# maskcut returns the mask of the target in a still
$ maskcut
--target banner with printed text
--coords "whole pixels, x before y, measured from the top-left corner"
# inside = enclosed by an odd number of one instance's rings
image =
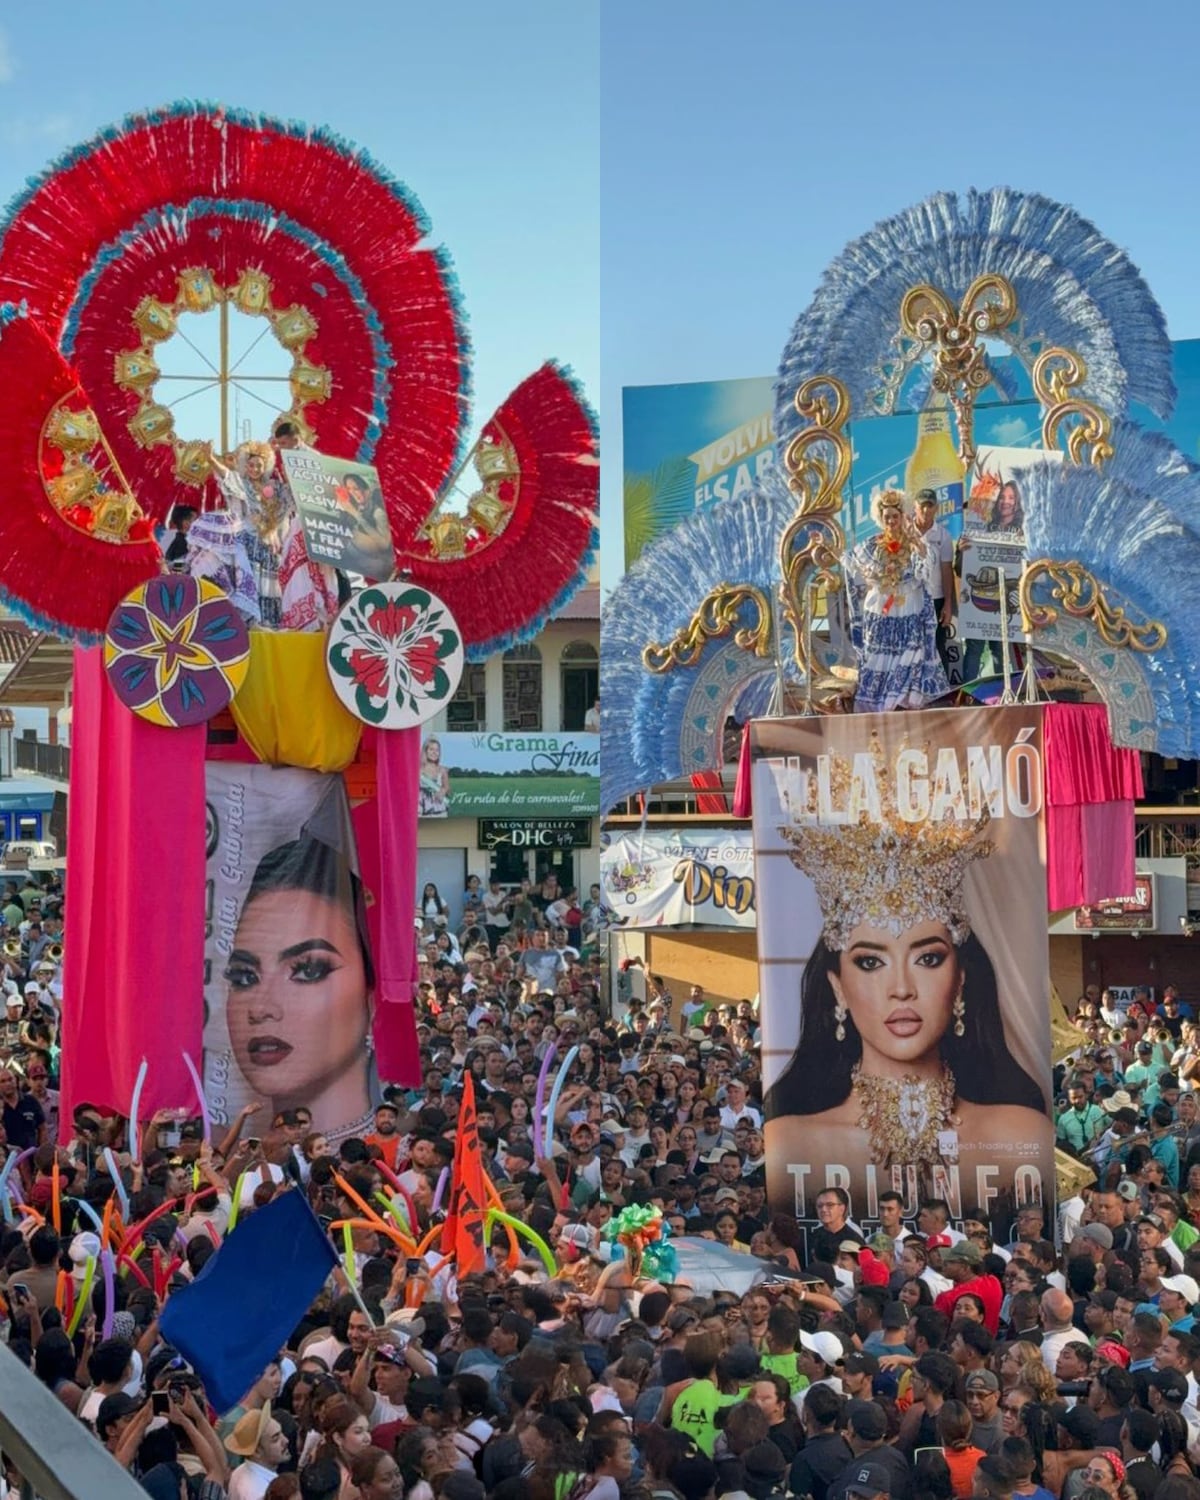
[[[328,456],[306,448],[282,452],[282,459],[304,532],[310,558],[375,581],[390,579],[396,569],[391,534],[377,470],[369,464]]]
[[[475,817],[541,817],[572,818],[599,816],[599,735],[595,733],[552,733],[448,732],[423,739],[419,776],[420,818]]]
[[[601,854],[602,899],[611,914],[611,926],[634,928],[699,925],[753,929],[756,924],[753,843],[749,830],[655,830],[605,840]]]
[[[881,1192],[899,1191],[909,1219],[927,1196],[945,1199],[956,1222],[968,1206],[983,1205],[1000,1230],[1023,1200],[1054,1198],[1053,1128],[1049,1114],[1049,965],[1045,900],[1041,708],[1035,705],[753,722],[753,809],[769,1196],[774,1210],[795,1214],[812,1238],[822,1189],[843,1188],[861,1228],[877,1220]]]
[[[222,1125],[234,1119],[243,1105],[260,1103],[244,1134],[265,1136],[277,1111],[306,1105],[312,1111],[314,1128],[333,1137],[370,1129],[373,1087],[367,1043],[371,1011],[371,977],[349,806],[342,778],[299,769],[209,761],[207,771],[204,1083],[213,1119]]]

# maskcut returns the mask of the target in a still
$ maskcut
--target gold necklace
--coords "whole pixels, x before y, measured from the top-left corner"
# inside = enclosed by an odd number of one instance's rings
[[[868,1131],[874,1163],[886,1167],[896,1164],[928,1167],[942,1160],[938,1139],[940,1132],[959,1126],[960,1120],[953,1110],[957,1082],[950,1069],[944,1066],[938,1079],[924,1080],[909,1073],[896,1080],[862,1073],[860,1064],[856,1064],[851,1075],[852,1090],[860,1106],[859,1128]]]
[[[903,576],[913,549],[913,543],[908,535],[890,539],[881,533],[874,539],[875,563],[879,585],[882,591],[894,593]]]

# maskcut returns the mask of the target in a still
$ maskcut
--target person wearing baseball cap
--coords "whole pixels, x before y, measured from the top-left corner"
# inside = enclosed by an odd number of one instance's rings
[[[802,1415],[811,1391],[815,1386],[828,1386],[840,1397],[843,1392],[841,1369],[845,1356],[844,1346],[837,1334],[827,1330],[812,1333],[802,1330],[799,1335],[800,1351],[798,1359],[798,1371],[809,1380],[809,1386],[795,1397],[795,1402]]]
[[[1170,1321],[1168,1336],[1177,1332],[1191,1334],[1194,1330],[1196,1320],[1192,1310],[1200,1299],[1200,1288],[1194,1278],[1184,1273],[1172,1275],[1160,1277],[1159,1309]]]
[[[1003,1300],[1003,1289],[996,1277],[982,1269],[982,1256],[978,1246],[971,1240],[961,1240],[941,1251],[942,1273],[952,1281],[951,1289],[940,1294],[935,1300],[935,1307],[944,1313],[953,1321],[956,1315],[955,1306],[960,1297],[969,1294],[977,1295],[984,1306],[984,1324],[993,1337],[998,1336],[1000,1311]]]
[[[870,1401],[872,1394],[872,1384],[880,1369],[879,1360],[873,1355],[860,1350],[854,1350],[844,1357],[842,1384],[845,1394],[850,1397]]]
[[[892,1492],[892,1475],[886,1464],[874,1459],[865,1459],[850,1465],[843,1493],[854,1500],[890,1500]]]
[[[972,1370],[965,1378],[965,1401],[972,1420],[971,1442],[987,1454],[996,1453],[1004,1437],[1003,1419],[999,1409],[1000,1394],[998,1377],[991,1369]]]

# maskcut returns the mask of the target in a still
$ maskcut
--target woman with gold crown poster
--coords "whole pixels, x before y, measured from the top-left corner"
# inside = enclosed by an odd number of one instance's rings
[[[773,1206],[810,1218],[821,1187],[844,1187],[859,1220],[876,1216],[880,1192],[898,1190],[911,1217],[926,1197],[945,1199],[954,1218],[975,1203],[1002,1216],[1016,1202],[1052,1190],[1053,1131],[1048,1114],[1048,955],[1041,822],[1040,710],[1031,708],[756,723],[754,802],[770,1190]]]

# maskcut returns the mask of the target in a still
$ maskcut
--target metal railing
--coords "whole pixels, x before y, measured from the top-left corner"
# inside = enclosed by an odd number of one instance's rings
[[[55,780],[69,782],[70,750],[69,745],[51,744],[20,737],[13,742],[14,766],[17,770],[31,772]]]
[[[145,1491],[116,1463],[100,1443],[6,1347],[0,1343],[0,1449],[22,1475],[21,1500],[140,1500],[145,1500]]]
[[[1190,867],[1200,869],[1200,808],[1193,812],[1185,807],[1140,807],[1135,810],[1135,856],[1145,859],[1185,858]]]

